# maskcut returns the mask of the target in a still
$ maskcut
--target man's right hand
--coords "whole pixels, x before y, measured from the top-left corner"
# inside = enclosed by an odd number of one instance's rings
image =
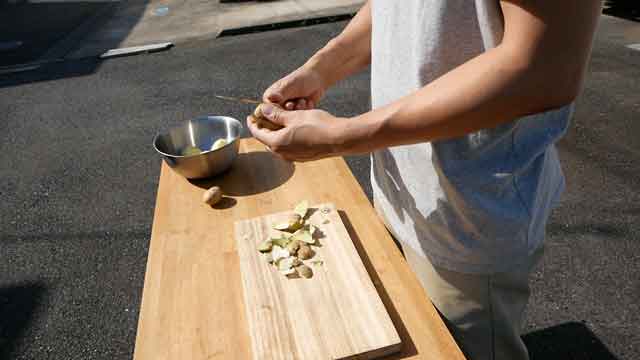
[[[313,56],[301,67],[276,82],[267,89],[263,96],[263,102],[276,104],[287,110],[308,110],[316,107],[327,89],[342,79],[363,69],[370,63],[371,51],[371,7],[368,0],[339,36],[333,39]]]
[[[276,82],[267,89],[263,96],[264,103],[272,103],[277,104],[288,110],[306,110],[315,108],[325,93],[327,85],[319,71],[303,66],[296,70]]]

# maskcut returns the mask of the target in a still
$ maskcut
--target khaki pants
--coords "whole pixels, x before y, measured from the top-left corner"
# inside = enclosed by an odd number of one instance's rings
[[[529,360],[528,352],[520,337],[520,331],[530,292],[528,281],[529,274],[541,257],[543,251],[542,247],[531,256],[527,264],[508,272],[488,275],[477,275],[454,272],[433,266],[429,260],[419,255],[408,246],[403,246],[406,260],[418,277],[431,301],[440,313],[466,357],[470,360]]]

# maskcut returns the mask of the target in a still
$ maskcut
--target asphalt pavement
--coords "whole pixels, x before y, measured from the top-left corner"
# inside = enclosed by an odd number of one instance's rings
[[[201,114],[222,114],[244,119],[251,107],[217,100],[212,95],[256,97],[276,79],[296,67],[346,25],[339,23],[182,43],[167,52],[101,61],[86,59],[46,65],[35,71],[0,77],[0,285],[0,359],[128,359],[132,358],[160,164],[151,144],[154,133]],[[577,105],[573,128],[559,145],[569,188],[549,225],[544,260],[531,279],[533,294],[524,337],[535,360],[562,359],[634,360],[640,358],[640,278],[640,207],[640,150],[638,114],[640,107],[640,92],[636,81],[640,76],[640,53],[623,46],[617,33],[627,33],[638,24],[604,17],[595,46],[587,86]],[[369,76],[366,72],[344,82],[330,91],[321,107],[344,117],[369,109]],[[368,157],[349,157],[348,162],[357,179],[370,197]]]

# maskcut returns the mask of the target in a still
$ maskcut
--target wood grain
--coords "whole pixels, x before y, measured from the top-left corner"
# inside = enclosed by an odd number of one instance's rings
[[[313,272],[312,278],[290,278],[282,275],[260,255],[257,249],[258,244],[268,238],[274,225],[285,220],[291,211],[236,222],[235,226],[246,310],[254,359],[306,359],[310,360],[343,359],[372,359],[393,353],[400,349],[400,339],[372,283],[341,219],[333,204],[322,204],[310,208],[308,222],[318,227],[318,241],[321,246],[313,247],[315,252],[312,261],[321,261],[323,265],[314,265],[307,261]]]
[[[402,341],[402,350],[388,359],[465,359],[399,251],[342,158],[334,158],[313,162],[293,165],[275,158],[252,138],[241,142],[241,155],[226,174],[205,182],[189,182],[162,164],[139,319],[134,360],[187,359],[191,360],[232,359],[252,359],[251,343],[245,310],[239,260],[234,233],[234,222],[292,209],[302,197],[315,204],[332,202],[340,211],[341,218],[384,305]],[[206,186],[218,185],[230,195],[219,208],[212,208],[200,201]]]

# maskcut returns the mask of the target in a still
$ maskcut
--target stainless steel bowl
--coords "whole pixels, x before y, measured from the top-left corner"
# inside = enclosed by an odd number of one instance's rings
[[[171,129],[168,133],[156,135],[153,143],[157,152],[161,154],[168,165],[186,178],[193,179],[211,177],[227,170],[237,156],[239,148],[239,140],[242,130],[242,124],[234,118],[222,116],[204,116],[186,122],[181,126]],[[193,146],[205,151],[200,154],[187,156],[181,155],[182,151],[189,146]],[[209,150],[214,142],[221,138],[227,141],[226,145],[216,150]]]

